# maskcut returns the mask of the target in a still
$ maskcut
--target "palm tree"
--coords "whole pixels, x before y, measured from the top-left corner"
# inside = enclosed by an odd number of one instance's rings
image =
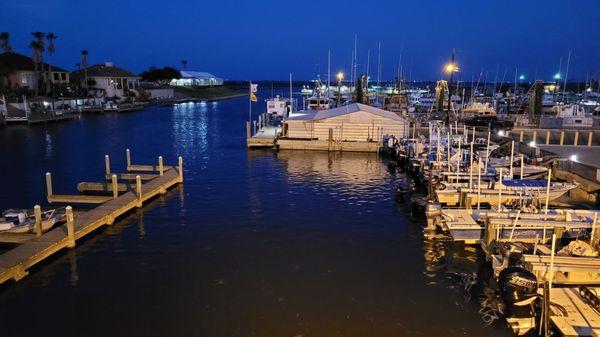
[[[32,57],[31,57],[34,67],[34,72],[35,70],[37,76],[38,82],[35,87],[35,95],[38,96],[39,92],[39,71],[40,65],[42,62],[43,45],[38,41],[35,40],[30,43],[29,47],[33,50]]]
[[[9,38],[10,36],[8,32],[0,32],[0,45],[6,54],[7,53],[11,52],[12,49],[9,42]]]
[[[183,66],[184,70],[185,69],[188,63],[188,61],[186,60],[182,60],[181,62]]]
[[[37,77],[38,83],[38,87],[40,87],[40,83],[45,83],[45,77],[43,59],[43,53],[45,50],[45,36],[46,34],[42,32],[37,31],[32,33],[33,37],[34,37],[36,42],[35,47],[30,46],[34,51],[35,55],[37,50],[37,54],[36,59],[38,64],[36,68]],[[36,88],[36,97],[39,93],[39,88]],[[37,67],[39,69],[39,73],[38,71]],[[34,64],[36,63],[34,60]]]
[[[48,41],[48,48],[47,46],[48,55],[51,56],[54,54],[55,50],[54,41],[57,37],[54,33],[51,32],[46,34],[46,38]],[[52,67],[50,63],[48,66],[48,74],[46,80],[46,90],[47,92],[51,90],[54,92],[54,87],[51,82],[52,82]]]
[[[81,67],[83,67],[84,71],[84,86],[86,90],[86,94],[87,96],[88,83],[87,70],[88,64],[87,62],[88,50],[84,49],[85,50],[81,50],[82,61],[81,62]]]

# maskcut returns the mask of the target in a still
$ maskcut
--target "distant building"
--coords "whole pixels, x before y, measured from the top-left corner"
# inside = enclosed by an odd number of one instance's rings
[[[8,87],[12,89],[26,88],[34,91],[36,87],[40,82],[41,78],[50,71],[49,81],[54,85],[67,85],[69,82],[69,72],[59,67],[45,63],[36,70],[32,59],[28,56],[12,52],[0,53],[0,87]],[[43,67],[44,74],[40,73]]]
[[[94,84],[89,86],[89,90],[94,96],[111,98],[113,97],[122,98],[134,95],[137,96],[138,92],[140,77],[124,69],[114,66],[112,62],[105,62],[105,63],[92,66],[73,72],[72,77],[78,81],[81,86],[85,87],[86,75],[89,82]]]
[[[176,86],[218,86],[223,85],[223,79],[211,74],[207,72],[187,71],[180,71],[181,75],[181,79],[173,79],[169,85]]]

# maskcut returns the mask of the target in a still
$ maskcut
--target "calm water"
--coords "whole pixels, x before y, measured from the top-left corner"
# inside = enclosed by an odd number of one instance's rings
[[[375,155],[296,152],[245,151],[243,122],[247,115],[247,100],[241,99],[207,104],[185,104],[170,108],[151,108],[135,113],[87,116],[78,121],[36,126],[12,126],[0,129],[1,208],[30,206],[45,199],[44,171],[53,171],[55,193],[74,193],[77,181],[99,181],[104,172],[103,155],[109,153],[114,171],[123,172],[126,148],[131,148],[133,163],[152,163],[160,153],[168,164],[174,164],[178,155],[185,157],[185,184],[78,244],[76,248],[62,253],[32,269],[28,278],[0,287],[0,327],[2,336],[292,336],[510,336],[502,326],[484,327],[476,300],[468,297],[456,275],[477,271],[477,254],[441,244],[422,241],[422,219],[410,217],[410,199],[395,197],[395,186],[406,178]]]

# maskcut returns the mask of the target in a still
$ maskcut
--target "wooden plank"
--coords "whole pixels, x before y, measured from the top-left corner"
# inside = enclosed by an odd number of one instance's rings
[[[100,204],[112,199],[112,196],[103,196],[81,195],[57,195],[53,194],[48,196],[47,199],[49,203],[75,203],[90,204]]]
[[[0,242],[5,243],[22,243],[30,240],[36,237],[36,235],[35,234],[23,233],[0,233]]]
[[[127,171],[130,172],[135,171],[148,172],[159,171],[159,169],[158,165],[130,165],[128,166],[127,167]],[[169,170],[173,169],[173,166],[163,166],[165,173],[168,169]]]
[[[80,182],[77,186],[77,190],[81,193],[112,193],[113,189],[111,183],[89,182]],[[122,183],[117,184],[117,188],[119,192],[125,192],[129,189],[129,185]]]
[[[591,308],[580,296],[577,288],[568,287],[570,288],[554,288],[551,290],[550,297],[553,302],[563,307],[568,315],[564,316],[557,316],[551,315],[550,319],[552,323],[559,331],[564,336],[591,336],[595,333],[597,334],[600,329],[600,315]],[[597,292],[600,288],[594,288]]]
[[[112,175],[115,174],[119,180],[129,180],[134,181],[136,180],[136,176],[139,175],[142,180],[146,181],[159,177],[159,175],[157,174],[147,174],[142,173],[138,174],[134,173],[112,173],[108,175],[106,175],[106,179],[110,181],[112,179]]]

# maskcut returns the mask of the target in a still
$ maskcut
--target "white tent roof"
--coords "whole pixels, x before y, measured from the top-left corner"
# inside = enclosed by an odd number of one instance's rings
[[[394,120],[407,122],[404,118],[396,114],[396,113],[373,107],[359,103],[353,103],[351,104],[331,109],[323,110],[303,111],[299,111],[292,114],[296,115],[287,120],[319,120],[362,111],[366,112]]]
[[[204,79],[219,78],[214,75],[210,73],[206,72],[192,71],[183,71],[183,69],[180,73],[182,78]]]

